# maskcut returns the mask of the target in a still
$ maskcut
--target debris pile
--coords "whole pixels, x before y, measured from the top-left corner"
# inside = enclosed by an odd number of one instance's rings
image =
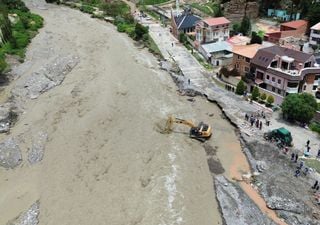
[[[233,225],[262,224],[275,225],[275,223],[271,220],[264,214],[261,211],[256,205],[244,192],[238,185],[229,181],[224,177],[222,176],[215,176],[215,183],[217,198],[219,202],[223,215],[226,225]]]
[[[58,57],[50,63],[46,65],[38,71],[30,75],[26,80],[22,79],[18,81],[20,81],[12,92],[13,96],[23,98],[27,97],[33,99],[37,98],[41,93],[45,92],[58,85],[60,85],[68,73],[72,71],[72,70],[79,62],[79,58],[75,56],[71,56]]]

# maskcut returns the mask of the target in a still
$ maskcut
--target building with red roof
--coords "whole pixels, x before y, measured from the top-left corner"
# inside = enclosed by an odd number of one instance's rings
[[[230,21],[224,17],[218,17],[214,18],[207,18],[202,20],[198,22],[195,29],[196,35],[196,39],[195,44],[196,46],[200,46],[201,44],[218,42],[219,41],[226,41],[229,37],[229,31]]]
[[[304,20],[295,20],[297,21],[293,21],[282,23],[280,26],[280,30],[278,31],[269,32],[265,34],[264,39],[266,41],[273,42],[271,43],[279,44],[280,41],[281,43],[281,39],[289,37],[300,38],[302,38],[305,34],[307,32],[308,22]]]

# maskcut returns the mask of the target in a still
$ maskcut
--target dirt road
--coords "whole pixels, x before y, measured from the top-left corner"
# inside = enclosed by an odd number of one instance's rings
[[[136,48],[128,37],[117,32],[113,26],[91,18],[78,11],[59,6],[47,5],[38,0],[27,0],[28,7],[45,18],[45,26],[33,41],[29,48],[25,63],[15,70],[20,76],[27,76],[58,55],[74,55],[80,57],[80,62],[60,86],[42,95],[37,100],[29,100],[25,106],[25,111],[9,135],[20,138],[24,161],[21,166],[13,170],[0,169],[0,213],[0,224],[5,224],[40,198],[40,224],[147,224],[222,224],[214,194],[212,178],[209,172],[206,156],[202,146],[194,140],[189,140],[186,134],[162,135],[157,130],[157,124],[162,123],[169,113],[196,120],[205,120],[211,123],[221,120],[219,108],[213,106],[209,108],[208,103],[198,99],[196,105],[177,95],[175,86],[168,75],[158,69],[157,62],[148,52]],[[49,134],[44,159],[40,164],[30,166],[26,160],[27,145],[31,135],[40,131],[45,131]],[[230,135],[236,140],[232,127],[226,121],[218,135]],[[178,131],[187,132],[188,128],[180,127]],[[209,121],[208,112],[216,115]],[[1,141],[8,137],[2,134]]]

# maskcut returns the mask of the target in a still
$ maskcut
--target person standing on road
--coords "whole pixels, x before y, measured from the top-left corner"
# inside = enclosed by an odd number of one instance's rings
[[[260,121],[259,124],[259,129],[262,130],[262,121]]]
[[[295,154],[293,153],[291,153],[291,161],[293,161],[295,157]]]
[[[298,154],[295,154],[295,161],[293,162],[297,163],[298,158]]]
[[[310,141],[311,140],[307,140],[306,145],[307,143],[307,147],[309,147]]]
[[[317,179],[312,187],[312,189],[315,189],[318,185],[319,183]]]
[[[320,149],[319,149],[317,154],[317,158],[320,158]]]
[[[188,79],[188,85],[190,85],[190,79]]]

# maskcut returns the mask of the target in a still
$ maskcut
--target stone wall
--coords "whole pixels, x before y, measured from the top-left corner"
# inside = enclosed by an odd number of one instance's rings
[[[246,1],[247,0],[232,0],[229,2],[224,4],[224,16],[233,22],[238,22],[242,20],[245,11]],[[259,9],[259,4],[256,2],[248,2],[247,5],[247,17],[248,15],[250,19],[255,19],[258,17]]]

